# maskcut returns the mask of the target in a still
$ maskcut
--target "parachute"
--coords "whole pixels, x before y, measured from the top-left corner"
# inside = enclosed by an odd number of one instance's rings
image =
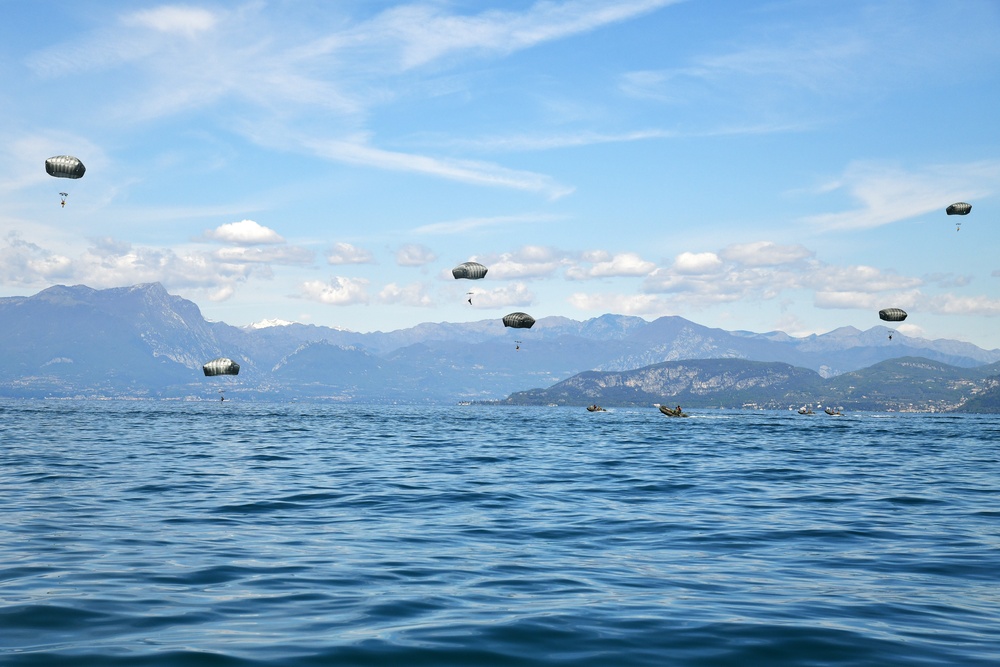
[[[514,312],[503,317],[502,320],[505,327],[518,328],[525,328],[530,329],[535,324],[535,320],[528,314],[521,312]]]
[[[947,215],[966,215],[970,212],[972,207],[970,203],[958,202],[950,205],[946,208]]]
[[[452,272],[455,279],[468,279],[475,280],[484,278],[488,270],[486,266],[476,262],[464,262],[453,269]]]
[[[238,375],[240,368],[239,364],[228,358],[220,357],[204,364],[203,369],[205,376],[230,375]]]
[[[908,314],[904,310],[897,308],[887,308],[879,311],[879,316],[882,321],[897,322],[905,320]]]
[[[76,157],[67,155],[62,155],[49,158],[45,160],[45,168],[47,173],[51,176],[61,178],[79,179],[85,175],[86,168],[82,162]]]

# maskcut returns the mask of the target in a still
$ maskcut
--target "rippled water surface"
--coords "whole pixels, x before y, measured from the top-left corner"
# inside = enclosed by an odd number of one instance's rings
[[[62,401],[7,401],[0,411],[0,665],[996,665],[1000,656],[1000,417],[860,414],[841,417],[769,412],[696,411],[690,419],[670,419],[651,408],[589,413],[582,408],[441,407],[425,408],[300,404]]]

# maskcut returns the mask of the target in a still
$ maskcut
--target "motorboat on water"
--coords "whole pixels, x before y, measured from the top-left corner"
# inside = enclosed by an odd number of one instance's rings
[[[657,405],[661,413],[669,417],[688,417],[689,415],[681,410],[679,405],[677,408],[670,408],[666,406],[662,405]]]

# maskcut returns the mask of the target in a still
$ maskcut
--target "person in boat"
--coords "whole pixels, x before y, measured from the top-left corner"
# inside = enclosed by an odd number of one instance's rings
[[[677,405],[675,409],[675,411],[678,415],[682,413],[682,410],[680,405]]]

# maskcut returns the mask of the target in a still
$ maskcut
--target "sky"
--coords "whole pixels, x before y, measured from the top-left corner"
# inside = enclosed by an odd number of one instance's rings
[[[57,284],[106,288],[153,282],[198,304],[207,319],[242,326],[274,319],[368,331],[392,331],[425,322],[476,322],[516,311],[583,320],[609,313],[643,317],[681,316],[708,327],[806,336],[850,325],[865,330],[880,324],[878,309],[898,306],[910,314],[896,329],[905,335],[959,340],[1000,349],[1000,3],[995,0],[787,0],[606,0],[490,1],[266,0],[170,3],[109,0],[0,2],[0,296],[27,296]],[[46,157],[76,155],[88,169],[79,180],[52,178],[43,169]],[[483,281],[454,280],[450,269],[469,259],[490,267]],[[960,200],[973,204],[968,216],[946,216],[945,207]]]

